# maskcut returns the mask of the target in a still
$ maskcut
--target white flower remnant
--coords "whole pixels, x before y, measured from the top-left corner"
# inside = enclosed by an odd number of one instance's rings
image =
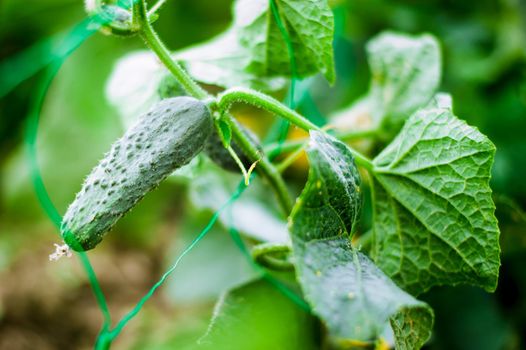
[[[52,261],[57,261],[64,256],[68,257],[69,259],[72,255],[72,251],[68,245],[66,244],[61,245],[54,243],[55,248],[55,252],[49,255],[49,260]]]

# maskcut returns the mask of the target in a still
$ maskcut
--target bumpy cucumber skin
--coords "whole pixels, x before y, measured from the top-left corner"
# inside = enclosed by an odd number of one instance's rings
[[[234,160],[228,151],[224,146],[216,130],[214,130],[207,141],[204,148],[204,152],[214,163],[218,165],[222,168],[231,172],[238,172],[240,171],[239,167]],[[232,140],[231,145],[232,148],[239,157],[245,167],[246,168],[250,167],[251,162],[236,143]]]
[[[224,146],[216,130],[214,129],[205,144],[203,151],[215,164],[228,171],[233,172],[238,172],[240,171],[239,167],[230,154]],[[161,81],[158,87],[157,92],[161,99],[176,96],[182,96],[187,94],[177,81],[171,74],[167,74]],[[231,146],[242,162],[245,168],[249,168],[252,163],[235,141],[231,141]],[[244,128],[245,133],[251,137],[254,141],[257,138]]]
[[[227,171],[234,172],[238,172],[240,171],[239,167],[230,154],[224,146],[216,130],[214,130],[206,142],[203,152],[216,164]],[[160,82],[157,91],[158,94],[161,99],[177,96],[181,96],[185,95],[185,91],[171,74],[167,74]],[[244,153],[235,141],[231,141],[231,146],[242,162],[245,168],[249,168],[251,164],[250,160]]]
[[[113,144],[111,149],[87,177],[80,191],[64,216],[61,231],[65,242],[73,249],[79,251],[92,249],[100,242],[108,230],[141,199],[176,169],[186,164],[202,150],[206,141],[214,128],[210,112],[205,104],[191,97],[176,97],[163,100],[157,104],[147,113],[141,116],[133,126],[118,140]]]
[[[215,128],[206,143],[203,152],[216,164],[227,171],[234,172],[240,172],[239,167],[223,144]],[[244,153],[238,144],[234,141],[232,141],[231,146],[240,159],[246,169],[250,168],[252,162]],[[244,133],[257,144],[259,145],[259,141],[253,133],[245,128],[243,128]]]

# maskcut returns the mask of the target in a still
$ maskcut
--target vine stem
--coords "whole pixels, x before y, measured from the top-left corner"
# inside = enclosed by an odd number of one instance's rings
[[[292,253],[292,249],[289,244],[279,243],[263,243],[254,247],[250,253],[255,262],[259,264],[272,270],[281,271],[287,271],[294,270],[294,265],[290,261],[287,256]]]
[[[274,143],[267,145],[264,149],[267,155],[272,158],[279,155],[283,153],[293,152],[302,147],[308,142],[309,138],[303,138],[289,141],[282,143]],[[378,134],[378,130],[375,128],[371,128],[373,129],[368,129],[353,131],[337,132],[333,134],[336,138],[342,141],[351,141],[361,139],[374,137]]]
[[[279,243],[265,243],[254,246],[251,251],[251,255],[254,261],[261,265],[274,270],[282,271],[293,270],[295,266],[287,259],[286,255],[291,253],[291,247],[289,244]],[[279,257],[279,255],[284,255],[283,257]]]
[[[241,171],[244,177],[245,181],[245,185],[248,186],[249,184],[250,179],[250,175],[243,164],[239,157],[235,152],[231,146],[229,145],[226,149],[234,160],[237,165]]]
[[[281,162],[277,166],[278,171],[282,173],[290,166],[296,161],[300,158],[304,151],[304,146],[306,145],[304,145],[298,148]]]
[[[288,217],[292,209],[292,201],[285,183],[280,173],[272,163],[264,156],[263,156],[258,148],[246,135],[238,121],[228,114],[224,114],[225,120],[229,125],[238,144],[248,157],[254,162],[259,160],[257,168],[266,176],[271,185],[275,190],[279,202],[283,210]]]
[[[219,95],[216,103],[221,112],[227,112],[232,105],[237,102],[242,102],[250,104],[268,111],[277,115],[285,119],[306,131],[312,131],[312,130],[324,132],[321,128],[317,126],[295,111],[287,107],[277,100],[260,92],[251,89],[243,88],[233,88],[227,90]],[[371,161],[366,157],[357,151],[350,147],[349,148],[355,159],[356,163],[371,172],[374,171],[374,167]],[[301,147],[301,143],[298,147]]]
[[[218,98],[217,104],[220,110],[227,111],[234,102],[244,102],[266,110],[280,116],[299,127],[307,131],[312,130],[320,130],[320,128],[305,118],[295,111],[287,107],[277,100],[267,95],[251,89],[243,88],[233,88],[227,90],[219,95]]]
[[[149,22],[148,17],[145,0],[135,0],[133,7],[133,17],[140,29],[140,33],[147,46],[156,54],[159,59],[174,76],[188,94],[198,99],[203,100],[210,98],[211,96],[195,82],[171,56],[170,52],[163,43]],[[238,122],[229,114],[224,114],[225,120],[229,123],[234,137],[242,149],[253,162],[259,161],[257,169],[269,182],[275,192],[281,207],[285,213],[285,216],[289,214],[292,208],[292,200],[281,175],[270,161],[266,157],[261,155],[256,144],[246,136]]]
[[[147,15],[146,5],[144,0],[139,0],[134,3],[134,14],[133,18],[137,20],[137,23],[140,27],[140,33],[147,46],[157,55],[160,60],[174,76],[186,92],[192,96],[201,100],[209,97],[208,93],[197,84],[171,56],[169,51],[163,43],[149,22]]]

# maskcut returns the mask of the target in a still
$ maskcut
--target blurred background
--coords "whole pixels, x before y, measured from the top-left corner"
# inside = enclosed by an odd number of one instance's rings
[[[334,40],[338,81],[332,88],[321,81],[313,83],[312,95],[316,112],[323,116],[348,105],[367,91],[369,80],[364,44],[378,32],[389,29],[410,33],[430,32],[438,37],[442,46],[444,65],[441,91],[452,93],[456,114],[488,135],[497,147],[492,183],[501,233],[502,265],[498,290],[493,295],[470,287],[436,288],[422,297],[434,308],[436,315],[435,331],[427,349],[526,349],[526,111],[526,0],[415,1],[346,0],[332,1],[342,33]],[[83,269],[75,258],[49,263],[48,256],[60,240],[58,233],[40,207],[32,188],[24,147],[24,127],[31,100],[42,74],[36,74],[0,98],[0,349],[92,349],[102,319]],[[86,175],[123,130],[117,111],[109,105],[104,94],[106,82],[117,59],[126,53],[144,47],[138,38],[123,39],[97,34],[87,40],[66,62],[51,85],[43,107],[38,139],[38,159],[44,182],[59,212],[64,213]],[[206,224],[217,205],[199,184],[182,176],[165,182],[126,217],[98,248],[89,255],[107,298],[112,314],[117,320],[132,307],[170,265],[177,255]],[[115,342],[114,349],[192,349],[207,329],[216,300],[225,289],[255,278],[255,272],[221,225],[217,226],[182,263],[177,271]],[[80,0],[1,0],[0,5],[0,62],[8,60],[33,45],[69,29],[86,16]],[[306,317],[302,327],[290,324],[298,312],[287,298],[258,280],[251,285],[253,309],[268,312],[252,314],[248,324],[233,324],[231,329],[252,338],[252,349],[307,349],[307,344],[286,345],[292,333],[299,340],[316,327]],[[175,50],[210,38],[224,30],[231,21],[230,0],[169,0],[155,26],[168,47]],[[288,179],[300,189],[305,178],[306,166],[300,162],[287,173]],[[271,221],[275,204],[271,200],[266,207]],[[258,333],[272,335],[272,339],[259,337]],[[256,129],[264,129],[264,125],[251,125]],[[263,118],[261,123],[270,123],[271,119]]]

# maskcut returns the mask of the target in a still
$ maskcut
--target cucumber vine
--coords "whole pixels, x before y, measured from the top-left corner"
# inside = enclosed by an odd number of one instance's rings
[[[451,97],[437,93],[441,71],[440,50],[436,39],[428,34],[413,36],[390,32],[381,33],[368,44],[367,51],[372,73],[370,89],[360,100],[341,113],[352,120],[365,115],[369,125],[341,130],[336,117],[325,127],[319,126],[271,96],[272,90],[280,90],[282,77],[305,77],[320,72],[330,83],[336,78],[332,50],[333,23],[332,13],[326,0],[258,0],[259,7],[252,22],[240,21],[237,15],[250,7],[248,0],[236,0],[234,24],[223,35],[194,49],[174,54],[165,46],[152,25],[165,1],[161,0],[148,10],[145,0],[134,0],[132,4],[105,5],[101,1],[87,2],[88,13],[114,16],[103,28],[105,32],[117,35],[138,35],[189,97],[165,97],[138,120],[114,146],[90,176],[66,214],[62,229],[65,241],[76,250],[92,249],[120,217],[173,171],[196,157],[210,137],[220,138],[213,144],[240,168],[247,186],[252,170],[258,172],[273,190],[284,215],[288,217],[289,242],[268,242],[256,239],[250,258],[269,271],[292,271],[312,314],[321,320],[325,328],[323,345],[331,348],[372,347],[390,341],[398,349],[420,349],[431,336],[434,315],[430,306],[415,297],[435,286],[468,284],[495,291],[500,263],[499,235],[489,181],[495,148],[488,138],[455,116]],[[247,104],[279,117],[308,134],[305,138],[261,146],[229,110],[236,103]],[[236,56],[246,59],[225,72],[236,82],[249,82],[232,86],[215,76],[206,76],[195,63],[201,50],[226,46],[226,40],[236,42]],[[282,173],[304,152],[308,155],[309,167],[308,180],[294,204]],[[360,225],[364,187],[370,188],[373,217],[367,234]],[[373,147],[358,149],[345,142],[367,140],[377,146],[387,145],[378,154]],[[217,85],[225,89],[218,94],[212,95],[197,82]],[[285,40],[272,46],[264,46],[279,34]],[[278,155],[290,153],[281,163],[273,161]],[[101,348],[109,347],[110,341],[101,340]],[[215,332],[213,321],[207,337]],[[247,157],[251,164],[248,168],[242,157]],[[119,151],[130,146],[134,151]],[[223,68],[219,59],[215,68]],[[368,242],[360,248],[357,242]],[[261,55],[262,44],[267,51]]]

